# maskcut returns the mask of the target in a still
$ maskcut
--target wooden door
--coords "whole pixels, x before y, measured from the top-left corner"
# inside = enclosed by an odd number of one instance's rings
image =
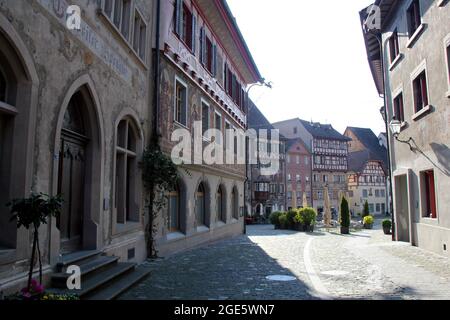
[[[65,132],[62,134],[59,169],[59,192],[62,196],[64,200],[63,208],[58,220],[58,227],[60,231],[61,239],[61,253],[68,253],[82,249],[83,224],[84,202],[85,169],[86,161],[85,157],[86,151],[86,141],[80,137],[75,136]]]

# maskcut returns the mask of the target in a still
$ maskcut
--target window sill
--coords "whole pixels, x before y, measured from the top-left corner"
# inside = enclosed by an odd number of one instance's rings
[[[431,112],[432,108],[431,105],[428,105],[421,110],[416,113],[412,116],[412,120],[417,121],[424,116]]]
[[[8,104],[4,102],[0,101],[0,112],[8,114],[13,116],[18,114],[18,110],[15,107]]]
[[[135,222],[129,221],[124,224],[122,223],[117,223],[115,227],[115,231],[114,235],[119,235],[130,232],[137,231],[141,229],[141,225],[139,222]]]
[[[0,249],[0,265],[2,265],[10,263],[15,261],[16,259],[16,249]]]
[[[404,56],[401,52],[392,62],[389,68],[390,71],[392,71],[399,63],[403,58]]]
[[[167,241],[175,241],[183,239],[187,238],[186,237],[186,235],[180,232],[170,232],[172,233],[168,233],[166,239],[167,237]]]
[[[205,233],[210,231],[210,229],[206,226],[199,226],[196,228],[196,232],[199,233]]]
[[[407,43],[407,48],[412,48],[423,32],[425,30],[426,24],[422,23],[410,38],[408,42]]]
[[[173,121],[175,125],[175,126],[179,127],[183,129],[189,130],[190,129],[186,126],[188,125],[185,125],[175,120]]]

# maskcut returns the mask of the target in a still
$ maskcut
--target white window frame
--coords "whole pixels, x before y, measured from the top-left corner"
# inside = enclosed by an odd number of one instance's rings
[[[189,98],[188,92],[188,88],[187,83],[177,76],[175,76],[174,96],[173,115],[173,120],[176,124],[181,126],[185,128],[189,128],[189,124],[188,105],[188,96]],[[176,117],[177,103],[177,85],[180,84],[185,87],[186,93],[185,109],[186,115],[186,124],[183,124],[177,121]]]
[[[430,81],[428,73],[426,60],[423,60],[414,70],[410,75],[411,94],[412,104],[411,102],[413,115],[412,120],[416,121],[421,117],[431,111],[431,98],[429,84]],[[425,71],[426,81],[426,82],[428,105],[418,112],[415,111],[415,107],[414,86],[414,82],[417,78],[423,71]]]
[[[144,64],[146,64],[148,48],[148,33],[149,35],[148,29],[148,25],[143,17],[145,17],[137,6],[134,6],[132,21],[132,29],[130,33],[131,35],[131,47],[132,47],[135,54]],[[135,29],[136,15],[138,15],[140,19],[140,22],[144,25],[145,29],[145,38],[143,40],[140,34],[138,41],[139,42],[137,51],[135,48]],[[143,50],[143,56],[141,56],[141,50]],[[141,43],[142,39],[144,42],[143,44]]]
[[[206,106],[208,110],[207,122],[208,122],[207,126],[208,130],[211,129],[211,122],[210,118],[211,116],[211,107],[207,100],[203,98],[201,98],[201,107],[202,125],[202,131],[203,131],[203,107]],[[203,140],[208,141],[210,140],[205,137],[206,130],[205,132],[202,132],[202,133]]]
[[[420,217],[426,221],[440,221],[439,203],[438,184],[438,175],[436,172],[435,168],[429,167],[422,167],[419,171],[419,203]],[[428,171],[433,171],[434,177],[435,200],[436,212],[436,218],[428,217],[426,212],[424,208],[426,205],[425,193],[426,191],[424,187],[423,174]]]
[[[223,121],[223,116],[219,111],[215,110],[214,123],[214,129],[216,129],[220,131],[222,134],[223,132],[223,126],[222,119]],[[220,128],[217,128],[217,118],[215,117],[219,116],[220,118]]]
[[[408,14],[407,12],[410,7],[415,0],[410,0],[407,6],[406,7],[406,12],[405,10],[406,15],[406,19],[408,34],[409,39],[406,45],[407,49],[411,49],[419,38],[425,29],[426,26],[423,20],[423,6],[420,0],[419,1],[419,7],[420,11],[419,14],[421,19],[421,23],[414,33],[413,34],[409,34],[409,27]]]
[[[445,94],[447,98],[450,98],[450,57],[450,53],[448,53],[447,48],[450,47],[450,34],[448,34],[444,39],[443,43],[444,47],[444,56],[446,68],[446,73],[448,85],[448,90]]]

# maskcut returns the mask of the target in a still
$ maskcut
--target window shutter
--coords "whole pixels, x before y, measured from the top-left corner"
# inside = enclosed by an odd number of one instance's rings
[[[182,21],[182,10],[183,0],[176,0],[175,15],[175,31],[179,36],[181,35]]]
[[[213,76],[216,76],[217,70],[217,47],[218,46],[214,45],[212,47],[212,70]]]
[[[224,84],[225,92],[228,92],[228,85],[227,74],[228,66],[226,62],[224,64]]]
[[[203,65],[205,61],[205,30],[203,26],[200,30],[200,61]]]
[[[195,56],[196,53],[196,45],[197,41],[196,36],[196,17],[193,13],[192,18],[192,51]]]

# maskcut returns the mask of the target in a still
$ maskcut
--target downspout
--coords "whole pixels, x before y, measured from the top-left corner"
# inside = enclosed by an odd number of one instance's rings
[[[395,217],[393,205],[393,191],[392,166],[391,143],[390,134],[388,120],[388,115],[386,87],[386,78],[384,55],[384,48],[383,43],[382,36],[381,32],[377,34],[373,34],[377,40],[379,44],[380,48],[380,57],[382,73],[382,78],[383,94],[378,95],[383,99],[384,104],[385,120],[384,118],[387,137],[387,151],[389,160],[388,163],[389,185],[389,191],[390,195],[389,200],[389,207],[391,215],[392,229],[392,241],[397,241],[396,234],[395,221]]]
[[[159,124],[160,106],[160,47],[159,49],[160,41],[160,31],[161,9],[161,0],[156,0],[156,19],[155,42],[155,50],[156,48],[154,59],[154,89],[153,100],[155,108],[153,114],[152,132],[151,146],[154,148],[159,148],[159,143],[160,129],[158,125]]]

